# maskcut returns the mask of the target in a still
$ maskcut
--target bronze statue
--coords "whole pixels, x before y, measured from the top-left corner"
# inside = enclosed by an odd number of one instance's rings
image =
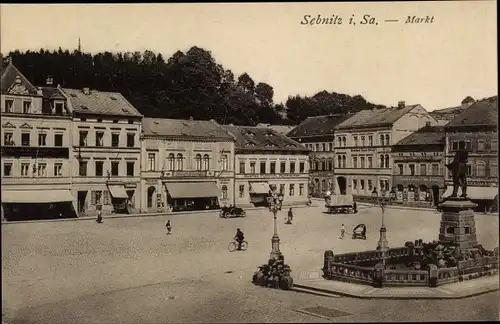
[[[450,197],[457,197],[458,188],[460,185],[462,192],[461,197],[466,198],[467,196],[467,171],[468,153],[465,149],[465,142],[460,141],[458,150],[455,154],[454,158],[452,162],[445,166],[450,170],[452,174],[453,186],[453,191]]]

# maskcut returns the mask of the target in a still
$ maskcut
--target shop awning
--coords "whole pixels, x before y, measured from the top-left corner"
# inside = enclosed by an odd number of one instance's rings
[[[251,183],[251,188],[250,193],[259,194],[265,194],[269,193],[270,187],[269,189],[269,184],[266,182],[254,182],[256,183]]]
[[[1,191],[1,203],[51,203],[66,202],[70,202],[74,200],[74,198],[69,190],[21,190],[17,191]]]
[[[165,183],[167,190],[172,198],[202,198],[217,197],[221,195],[221,193],[215,182],[173,182],[171,183]]]
[[[124,185],[109,185],[108,188],[112,197],[115,198],[119,198],[124,199],[128,198],[128,196],[126,191]]]
[[[494,187],[469,187],[468,185],[467,190],[467,197],[471,199],[482,200],[493,200],[498,194],[498,188]],[[443,194],[443,198],[446,198],[450,196],[453,191],[453,186],[449,185],[446,190],[447,191]],[[462,192],[460,188],[459,189],[458,187],[457,196],[460,196]]]

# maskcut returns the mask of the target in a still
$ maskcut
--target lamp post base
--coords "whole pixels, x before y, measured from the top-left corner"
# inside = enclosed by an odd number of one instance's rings
[[[385,227],[384,226],[380,228],[380,237],[377,246],[377,250],[387,251],[389,249],[388,242],[386,237],[386,233],[387,231]]]
[[[278,235],[276,234],[274,234],[271,240],[272,244],[272,249],[270,255],[270,259],[278,259],[282,257],[282,253],[281,253],[279,248],[280,240]]]

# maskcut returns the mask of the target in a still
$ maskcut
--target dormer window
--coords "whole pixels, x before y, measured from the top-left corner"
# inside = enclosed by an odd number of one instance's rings
[[[13,112],[13,100],[10,99],[6,99],[5,102],[5,112],[9,113],[12,112]]]
[[[255,134],[249,131],[245,134],[248,136],[253,137],[254,135]]]
[[[27,114],[31,113],[31,101],[23,101],[23,113]]]
[[[64,108],[63,103],[59,102],[58,102],[56,103],[55,104],[55,114],[60,115],[64,114],[63,113]]]

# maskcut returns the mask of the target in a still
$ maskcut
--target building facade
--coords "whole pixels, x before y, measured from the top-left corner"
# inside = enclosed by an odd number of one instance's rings
[[[140,180],[140,159],[141,155],[140,136],[142,115],[119,93],[99,91],[87,88],[81,89],[65,89],[60,89],[66,98],[73,119],[70,156],[72,184],[72,193],[75,198],[74,206],[79,215],[93,215],[100,209],[103,214],[116,213],[133,213],[141,208],[141,200],[138,191]]]
[[[218,124],[214,121],[163,119],[159,118],[143,118],[142,147],[141,197],[143,202],[142,212],[197,210],[216,209],[224,205],[231,205],[234,201],[234,139]]]
[[[498,209],[498,96],[477,101],[447,124],[445,127],[446,137],[445,153],[446,157],[446,163],[450,163],[453,159],[455,153],[462,144],[469,153],[468,166],[468,174],[467,181],[468,185],[467,192],[468,197],[479,204],[479,209]],[[447,189],[444,196],[447,197],[452,193],[452,181],[450,172],[445,172]]]
[[[338,125],[335,130],[336,143],[335,148],[335,160],[336,166],[335,173],[337,185],[336,194],[346,194],[361,197],[370,197],[375,190],[378,194],[392,190],[393,161],[391,155],[391,146],[422,127],[426,125],[432,126],[438,123],[420,104],[407,106],[404,102],[399,102],[397,107],[379,109],[363,110],[358,112]]]
[[[1,116],[2,150],[2,216],[9,220],[16,220],[61,217],[72,217],[76,216],[71,204],[73,199],[70,192],[71,184],[70,142],[72,125],[70,112],[66,104],[66,100],[59,90],[52,91],[48,88],[34,87],[29,80],[10,62],[1,73]]]
[[[309,117],[286,135],[288,137],[300,143],[304,146],[309,149],[309,188],[311,196],[320,197],[324,197],[327,191],[335,192],[335,155],[334,151],[335,145],[335,136],[334,131],[335,127],[350,116],[346,114],[333,114],[331,115]]]
[[[298,143],[271,129],[246,126],[238,126],[230,125],[222,127],[235,138],[235,192],[234,205],[246,207],[267,205],[266,197],[270,189],[269,185],[275,185],[284,195],[283,205],[304,205],[308,199],[309,164],[308,149]]]
[[[445,139],[444,126],[425,126],[399,141],[392,147],[393,173],[392,187],[394,187],[396,192],[396,202],[408,205],[436,206],[440,201],[445,188],[444,183],[444,174],[445,170],[444,159],[444,153]]]

